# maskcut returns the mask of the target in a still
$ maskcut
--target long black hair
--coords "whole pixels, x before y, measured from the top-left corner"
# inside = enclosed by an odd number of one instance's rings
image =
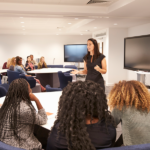
[[[58,139],[60,133],[65,135],[67,140],[68,148],[70,150],[95,150],[95,148],[90,139],[88,133],[86,129],[86,117],[90,115],[91,121],[90,119],[92,125],[92,123],[93,118],[98,118],[99,122],[98,121],[99,124],[103,118],[105,120],[106,128],[107,130],[109,125],[113,125],[115,126],[113,117],[112,117],[110,112],[108,111],[108,107],[107,103],[106,96],[103,89],[100,86],[100,85],[92,81],[87,81],[83,82],[81,81],[77,81],[79,82],[69,83],[63,90],[62,96],[60,97],[57,118],[52,129],[53,131],[54,126],[59,123],[58,132]]]
[[[28,59],[29,57],[32,58],[29,56],[27,56],[27,59],[26,64],[28,64]]]
[[[13,81],[11,83],[9,87],[9,89],[4,102],[0,110],[0,139],[11,139],[13,135],[14,137],[20,141],[21,140],[26,140],[30,135],[30,134],[23,139],[20,139],[20,134],[19,128],[21,124],[24,124],[24,127],[29,124],[30,123],[27,123],[25,119],[24,122],[21,122],[20,119],[20,103],[23,101],[28,105],[31,110],[31,111],[33,118],[33,123],[30,124],[31,128],[31,133],[33,133],[35,120],[35,110],[31,102],[29,95],[28,83],[27,82],[25,79],[20,78]],[[9,137],[7,134],[9,131]]]
[[[90,41],[93,43],[94,47],[94,52],[93,61],[95,61],[101,54],[99,51],[99,47],[97,42],[98,41],[93,38],[91,38],[87,40]],[[88,50],[87,56],[86,54],[84,58],[85,60],[86,62],[89,56],[90,56],[90,52]]]

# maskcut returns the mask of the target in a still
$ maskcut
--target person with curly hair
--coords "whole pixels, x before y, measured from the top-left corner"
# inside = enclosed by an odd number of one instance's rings
[[[12,146],[25,149],[28,150],[40,150],[42,149],[42,145],[34,135],[33,133],[34,131],[34,125],[36,124],[40,125],[48,123],[47,122],[47,116],[45,111],[37,97],[32,93],[31,92],[30,86],[26,80],[21,78],[20,78],[11,82],[9,89],[3,104],[0,110],[0,141]],[[38,109],[37,113],[35,109],[31,102],[33,100],[36,104]]]
[[[100,84],[100,85],[103,89],[105,91],[104,79],[103,78],[102,74],[106,74],[107,72],[107,65],[105,57],[101,52],[100,54],[99,47],[97,42],[98,41],[92,38],[91,38],[89,39],[88,39],[87,43],[87,47],[88,51],[86,55],[83,57],[84,63],[84,70],[82,71],[74,70],[73,68],[72,74],[86,74],[87,76],[86,75],[86,80],[90,80]]]
[[[140,83],[142,82],[131,80],[133,81],[120,81],[119,83],[115,84],[110,93],[108,97],[109,101],[108,103],[113,116],[115,120],[116,124],[122,123],[122,128],[123,134],[122,132],[123,138],[123,143],[125,146],[143,144],[150,143],[150,111],[150,93],[144,84]]]
[[[116,138],[116,131],[113,117],[112,117],[107,104],[106,96],[103,89],[100,86],[100,85],[92,81],[86,81],[84,82],[80,81],[72,83],[72,82],[67,85],[63,90],[62,94],[59,101],[59,105],[58,109],[57,118],[51,131],[50,135],[48,139],[47,150],[92,150],[111,147],[113,146]]]

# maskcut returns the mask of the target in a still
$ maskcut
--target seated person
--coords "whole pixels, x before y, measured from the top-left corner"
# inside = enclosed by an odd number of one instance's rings
[[[35,69],[34,66],[31,61],[31,57],[29,56],[27,56],[27,60],[25,65],[26,71],[30,71]]]
[[[92,150],[106,148],[112,147],[114,145],[116,137],[116,131],[113,118],[108,110],[108,107],[105,93],[99,84],[98,84],[88,80],[84,82],[80,81],[72,83],[72,82],[68,83],[67,87],[64,88],[62,94],[59,101],[59,106],[56,120],[49,136],[46,150],[69,150],[67,149],[74,150]]]
[[[22,58],[18,56],[16,58],[16,65],[14,69],[14,71],[16,71],[20,73],[20,74],[24,74],[26,76],[30,76],[32,75],[27,75],[26,71],[25,70],[23,65],[22,64]],[[46,88],[42,86],[39,80],[35,78],[34,78],[36,81],[37,82],[41,85],[41,90],[42,92],[46,91]]]
[[[9,70],[14,71],[14,68],[16,64],[16,57],[13,57],[10,62],[10,65]]]
[[[37,62],[33,59],[34,57],[35,56],[31,55],[30,54],[31,62],[34,66],[37,65]]]
[[[150,116],[150,94],[147,88],[141,82],[135,81],[120,81],[119,83],[115,84],[115,85],[112,89],[108,97],[109,101],[108,103],[112,112],[112,114],[115,120],[116,124],[118,124],[122,121],[123,140],[123,144],[126,146],[143,144],[150,143]]]
[[[43,56],[42,58],[41,56],[40,61],[38,64],[38,69],[45,68],[47,68],[47,66],[45,62],[45,58]]]
[[[46,113],[37,97],[33,94],[31,92],[30,86],[26,80],[21,78],[15,80],[10,84],[9,89],[3,104],[0,110],[0,141],[12,146],[25,149],[28,150],[35,150],[42,149],[42,145],[34,135],[33,133],[35,124],[42,125],[47,123],[47,117]],[[34,107],[30,101],[34,101],[36,104],[38,109],[38,113],[36,112]]]
[[[9,69],[11,60],[11,59],[10,57],[7,61],[7,62],[4,63],[2,69]],[[6,73],[1,74],[5,76],[8,74]]]

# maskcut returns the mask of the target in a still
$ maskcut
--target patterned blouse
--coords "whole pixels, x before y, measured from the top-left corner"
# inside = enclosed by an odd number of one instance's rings
[[[5,119],[5,125],[3,129],[4,135],[8,137],[0,140],[1,141],[7,144],[15,147],[22,148],[28,150],[40,150],[42,149],[42,145],[41,144],[37,139],[32,132],[32,127],[31,125],[33,121],[33,118],[30,107],[29,107],[25,101],[22,101],[20,104],[20,121],[18,125],[17,131],[19,131],[18,134],[18,138],[16,138],[15,134],[14,136],[14,132],[11,128],[11,126],[8,118]],[[38,114],[35,110],[36,115],[35,124],[40,125],[46,124],[47,122],[47,117],[46,113],[44,109],[40,109],[38,112]],[[9,130],[8,128],[9,126]],[[20,138],[20,142],[19,140]]]

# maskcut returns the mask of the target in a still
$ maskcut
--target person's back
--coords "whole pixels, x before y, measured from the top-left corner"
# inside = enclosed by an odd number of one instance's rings
[[[116,124],[122,123],[123,145],[127,146],[132,145],[136,145],[150,143],[150,111],[149,113],[150,107],[150,94],[147,88],[141,83],[137,81],[123,81],[115,85],[109,95],[109,102],[110,108],[114,110],[112,110],[112,114],[115,120]]]
[[[150,111],[148,114],[147,111],[139,110],[138,110],[134,107],[127,107],[129,108],[123,107],[122,111],[121,111],[116,108],[112,111],[112,115],[114,116],[116,124],[117,122],[118,124],[121,119],[122,125],[123,138],[124,144],[125,146],[130,145],[136,145],[150,143]]]
[[[42,107],[38,99],[31,93],[28,92],[31,91],[30,87],[26,80],[22,79],[15,79],[10,85],[9,90],[1,109],[0,110],[0,141],[12,146],[29,150],[41,149],[42,147],[41,143],[38,140],[33,134],[34,124],[43,125],[41,124],[46,124],[47,120],[47,116],[45,111]],[[37,114],[32,104],[30,99],[32,99],[37,104],[37,108],[39,108],[39,110]]]
[[[88,81],[84,82],[78,81],[80,82],[70,83],[63,90],[62,96],[60,97],[59,106],[57,117],[57,119],[54,124],[54,126],[51,131],[51,133],[48,139],[47,150],[67,150],[69,149],[74,150],[93,150],[96,148],[106,148],[113,147],[116,137],[116,131],[113,118],[108,110],[106,96],[103,89],[101,88],[99,84],[92,82],[94,81]]]

